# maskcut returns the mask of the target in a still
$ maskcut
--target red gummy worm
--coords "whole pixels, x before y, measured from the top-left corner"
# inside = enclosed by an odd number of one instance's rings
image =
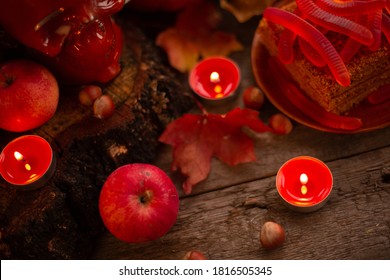
[[[264,18],[277,24],[280,24],[296,33],[312,45],[323,58],[329,67],[333,75],[338,83],[343,86],[347,86],[350,85],[350,75],[345,65],[337,51],[327,38],[317,29],[309,23],[292,13],[278,8],[269,7],[264,10]]]
[[[333,14],[343,16],[360,15],[363,10],[366,14],[370,13],[375,12],[382,9],[386,6],[386,0],[380,0],[360,1],[338,2],[331,0],[317,0],[317,5],[324,10]]]
[[[389,43],[390,43],[390,17],[388,15],[384,14],[382,16],[382,31],[386,37]]]
[[[372,52],[378,50],[381,44],[382,32],[382,26],[381,28],[382,22],[382,14],[383,14],[381,10],[378,10],[378,11],[369,15],[368,19],[369,23],[369,27],[373,35],[373,39],[374,39],[373,43],[369,46],[369,48]]]
[[[298,6],[306,17],[316,24],[317,24],[329,29],[348,36],[363,44],[368,46],[373,43],[373,36],[370,30],[362,25],[343,17],[338,16],[323,10],[318,6],[311,0],[295,0]]]
[[[300,48],[302,52],[309,61],[311,61],[312,64],[318,67],[322,67],[326,65],[326,64],[321,55],[306,41],[301,37],[299,37],[298,40]]]

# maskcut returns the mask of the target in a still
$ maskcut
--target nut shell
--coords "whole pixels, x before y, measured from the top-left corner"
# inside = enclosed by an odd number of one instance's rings
[[[283,227],[279,224],[271,221],[267,221],[262,227],[260,233],[260,242],[264,248],[269,249],[274,249],[279,247],[284,243],[285,239],[285,231]]]
[[[260,110],[264,103],[265,99],[264,94],[259,88],[254,86],[249,86],[251,87],[246,88],[243,93],[243,102],[245,107],[251,109],[256,110]]]
[[[183,260],[204,260],[208,259],[203,255],[204,254],[196,250],[190,250],[192,251],[188,251],[183,258]]]

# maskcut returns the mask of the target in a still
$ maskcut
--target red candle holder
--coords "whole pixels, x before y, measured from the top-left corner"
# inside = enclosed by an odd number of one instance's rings
[[[325,204],[331,192],[333,185],[333,177],[331,172],[327,165],[318,159],[307,156],[298,156],[300,157],[293,158],[284,163],[279,170],[276,177],[276,187],[279,194],[286,204],[292,209],[299,212],[311,212],[319,209]]]
[[[234,93],[240,82],[241,76],[239,68],[235,62],[227,58],[221,57],[210,57],[199,62],[191,71],[189,77],[189,84],[193,91],[201,98],[208,101],[216,101],[229,99],[234,96]]]
[[[55,169],[55,156],[49,143],[42,137],[34,135],[26,135],[15,139],[6,145],[0,155],[0,174],[9,184],[15,187],[19,190],[33,190],[43,186],[52,175]]]

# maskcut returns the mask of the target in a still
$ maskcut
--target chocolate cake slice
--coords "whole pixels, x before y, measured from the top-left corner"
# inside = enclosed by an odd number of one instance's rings
[[[381,44],[378,50],[372,51],[366,46],[362,45],[359,50],[350,60],[345,62],[345,64],[350,75],[351,82],[349,86],[342,86],[338,84],[327,66],[318,67],[313,64],[302,52],[297,40],[295,40],[293,47],[294,60],[290,63],[284,65],[295,81],[299,86],[310,98],[318,103],[327,111],[338,114],[346,114],[358,104],[368,97],[369,94],[382,87],[390,84],[390,47],[389,43],[383,34]],[[266,48],[271,56],[279,57],[278,46],[281,35],[285,28],[282,26],[269,21],[263,17],[256,31],[260,38],[262,43]],[[348,40],[348,36],[330,30],[325,33],[325,35],[339,53]],[[293,12],[297,6],[294,1],[284,6],[281,8]]]

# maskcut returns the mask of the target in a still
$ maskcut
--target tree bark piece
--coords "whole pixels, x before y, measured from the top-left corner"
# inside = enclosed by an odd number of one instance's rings
[[[103,93],[111,96],[116,106],[115,114],[108,119],[102,120],[93,117],[92,109],[84,107],[78,102],[78,88],[62,88],[60,103],[57,113],[48,123],[32,132],[46,138],[51,144],[57,155],[57,165],[55,173],[45,186],[37,190],[28,192],[16,191],[0,180],[0,227],[1,231],[0,248],[1,259],[78,259],[89,258],[95,243],[95,239],[105,230],[98,211],[98,201],[100,190],[107,176],[120,165],[136,162],[149,162],[153,160],[159,145],[158,138],[166,125],[192,107],[193,99],[176,75],[164,62],[159,49],[138,29],[128,22],[120,21],[124,35],[124,51],[121,59],[122,73],[109,84],[103,87]],[[20,135],[0,130],[0,148],[4,147],[7,142]]]

